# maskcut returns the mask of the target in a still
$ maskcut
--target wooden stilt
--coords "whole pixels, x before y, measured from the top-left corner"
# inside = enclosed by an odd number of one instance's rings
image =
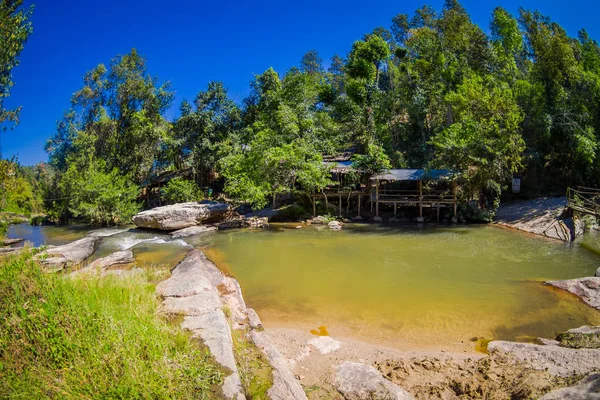
[[[420,206],[419,216],[422,217],[423,215],[423,195],[422,180],[420,180],[418,181],[420,197],[419,198],[419,208]]]
[[[375,198],[376,208],[376,217],[379,217],[379,181],[377,181],[376,186],[376,194]]]
[[[453,181],[453,186],[454,202],[453,206],[454,210],[454,216],[456,219],[457,213],[457,188],[456,181]]]

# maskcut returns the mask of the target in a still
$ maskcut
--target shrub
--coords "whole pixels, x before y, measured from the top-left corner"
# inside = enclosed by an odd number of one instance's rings
[[[167,203],[176,203],[196,201],[203,197],[199,188],[195,182],[180,178],[176,178],[169,181],[165,187],[160,192]]]

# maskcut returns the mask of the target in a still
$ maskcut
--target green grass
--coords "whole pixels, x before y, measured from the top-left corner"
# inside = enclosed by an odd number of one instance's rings
[[[246,395],[249,400],[269,400],[267,392],[272,386],[272,368],[265,357],[247,336],[247,330],[238,330],[232,329],[233,343],[233,347],[240,377]]]
[[[188,398],[214,398],[222,378],[222,373],[202,346],[191,341],[188,335],[179,328],[171,325],[157,315],[158,300],[155,295],[154,287],[142,273],[129,277],[79,278],[69,279],[57,274],[44,274],[36,263],[27,254],[3,260],[0,265],[0,374],[0,398],[30,399],[37,398],[85,399]]]

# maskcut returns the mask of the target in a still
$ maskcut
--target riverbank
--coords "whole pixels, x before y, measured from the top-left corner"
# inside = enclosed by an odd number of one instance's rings
[[[569,215],[564,215],[567,204],[567,197],[561,197],[553,198],[544,197],[531,200],[520,200],[501,204],[496,212],[495,224],[506,227],[511,228],[530,233],[564,241],[573,241],[575,237],[582,234],[585,227],[582,221]]]

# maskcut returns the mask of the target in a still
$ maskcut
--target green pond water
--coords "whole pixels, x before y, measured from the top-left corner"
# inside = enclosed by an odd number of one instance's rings
[[[331,334],[357,337],[398,347],[419,345],[474,346],[469,341],[473,336],[489,339],[530,340],[535,337],[554,337],[557,333],[586,324],[600,324],[600,313],[586,306],[575,297],[541,284],[544,280],[573,278],[593,275],[600,262],[598,256],[577,245],[566,244],[490,226],[420,228],[352,227],[346,225],[342,231],[337,232],[311,227],[257,231],[235,231],[220,233],[207,253],[214,261],[240,281],[248,305],[256,309],[266,326],[298,327],[306,330],[325,325]]]
[[[181,240],[171,240],[167,235],[150,231],[127,230],[101,239],[91,260],[120,250],[131,249],[140,267],[173,268],[193,248],[201,248],[219,267],[239,280],[248,306],[255,308],[266,327],[284,327],[310,331],[324,325],[333,337],[350,337],[399,348],[432,347],[455,349],[474,349],[471,338],[518,340],[531,340],[536,337],[552,338],[559,332],[586,324],[600,325],[600,313],[586,306],[574,296],[541,284],[546,280],[592,276],[600,263],[600,256],[577,244],[566,244],[491,226],[444,227],[417,228],[413,226],[387,227],[368,225],[345,225],[344,230],[335,232],[312,226],[296,229],[292,226],[279,225],[266,230],[232,230]],[[91,227],[36,227],[17,225],[10,228],[9,237],[23,237],[37,244],[62,244],[86,236]],[[591,236],[584,239],[583,244],[588,247],[599,246],[600,238]]]

